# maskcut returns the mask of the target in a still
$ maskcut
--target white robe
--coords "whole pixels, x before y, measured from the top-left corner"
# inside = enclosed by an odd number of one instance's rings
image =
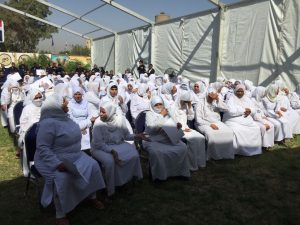
[[[227,103],[228,111],[224,113],[224,118],[223,116],[224,123],[232,129],[234,133],[233,146],[235,150],[235,154],[247,156],[257,155],[262,153],[262,147],[261,149],[262,144],[260,127],[255,123],[250,115],[244,117],[245,108],[250,108],[252,114],[255,113],[251,100],[247,96],[243,96],[240,100],[237,96],[233,94],[230,97]]]
[[[14,115],[13,113],[14,107],[18,102],[23,100],[23,93],[20,91],[16,93],[10,93],[10,98],[9,107],[7,112],[7,116],[10,128],[10,132],[13,133],[15,132],[15,126]]]
[[[259,126],[261,130],[262,138],[262,146],[267,148],[270,147],[274,146],[274,138],[275,132],[273,123],[270,121],[269,121],[264,112],[265,110],[262,102],[257,102],[255,98],[252,98],[253,107],[255,108],[255,113],[253,114],[253,118],[255,121]],[[270,128],[267,130],[265,126],[265,124],[268,124]]]
[[[71,119],[78,124],[82,132],[81,145],[81,150],[85,150],[90,149],[90,128],[92,124],[90,118],[91,120],[91,115],[89,114],[87,101],[83,99],[80,103],[77,103],[73,98],[69,103],[68,108],[69,106],[69,114]]]
[[[176,144],[172,144],[166,134],[162,132],[161,127],[169,118],[168,116],[164,117],[159,114],[149,111],[146,115],[146,127],[145,132],[150,135],[151,142],[143,141],[143,145],[145,149],[149,154],[149,158],[151,170],[152,178],[154,180],[158,179],[161,180],[165,180],[169,177],[179,176],[190,177],[187,146],[181,141]]]
[[[93,130],[92,148],[91,151],[92,154],[95,159],[100,162],[104,169],[104,175],[106,183],[108,195],[113,195],[115,192],[115,187],[123,185],[130,181],[133,177],[137,177],[139,179],[143,178],[139,155],[134,145],[128,143],[124,140],[133,140],[133,135],[131,135],[127,128],[126,120],[122,115],[122,126],[112,130],[108,128],[107,124],[103,122],[98,118],[95,122]],[[116,151],[120,160],[122,165],[116,164],[111,153],[112,149]]]
[[[43,119],[40,123],[37,135],[37,146],[34,161],[36,168],[45,179],[44,189],[42,194],[41,203],[45,208],[47,206],[52,202],[54,195],[57,195],[61,206],[62,213],[68,213],[78,205],[77,204],[98,190],[105,188],[105,186],[101,171],[97,162],[86,154],[80,150],[81,134],[79,126],[69,118],[65,117],[66,118],[49,118]],[[79,172],[80,176],[76,176],[68,172],[60,172],[57,170],[57,166],[64,161],[67,161],[72,164]]]
[[[278,95],[278,102],[276,110],[281,112],[289,122],[290,125],[292,129],[292,133],[295,134],[300,134],[300,115],[291,107],[290,102],[287,96],[285,95]],[[280,108],[283,107],[287,109],[287,111],[285,112],[281,111]]]
[[[23,147],[24,139],[26,132],[32,125],[40,120],[41,111],[41,107],[37,107],[33,103],[26,105],[23,109],[20,119],[20,124],[19,135],[18,144],[21,149],[23,149],[23,153],[22,155],[23,161],[22,168],[24,176],[27,177],[28,175],[29,170],[27,164],[27,160],[26,149]]]
[[[234,159],[233,138],[233,131],[223,123],[222,124],[220,115],[218,111],[226,111],[227,107],[223,101],[215,102],[214,105],[208,103],[206,97],[203,101],[199,102],[196,106],[196,117],[195,125],[197,130],[205,135],[207,142],[207,160],[212,159],[216,160],[223,159]],[[211,124],[215,124],[220,129],[215,130],[210,127]]]
[[[131,95],[131,99],[130,108],[131,114],[134,120],[136,119],[139,113],[146,110],[150,110],[150,100],[147,98],[140,97],[139,95],[135,94],[136,95]]]
[[[190,129],[190,131],[188,132],[184,132],[184,136],[182,137],[187,140],[188,156],[188,161],[190,170],[194,171],[198,170],[199,167],[205,167],[206,165],[206,157],[205,138],[203,135],[194,130]],[[194,113],[192,106],[189,110],[187,107],[182,109],[183,108],[179,109],[178,104],[174,104],[171,110],[170,109],[170,113],[174,121],[181,124],[182,126],[182,130],[189,128],[187,124],[187,120],[193,120],[194,118]]]
[[[279,118],[275,112],[276,112],[277,104],[277,102],[272,102],[266,97],[265,96],[262,100],[263,105],[265,110],[264,112],[271,123],[273,123],[274,127],[274,140],[277,141],[281,141],[285,139],[286,138],[292,138],[293,136],[291,127],[287,119],[283,116]]]

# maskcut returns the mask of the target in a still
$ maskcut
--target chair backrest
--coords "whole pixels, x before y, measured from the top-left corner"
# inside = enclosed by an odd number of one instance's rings
[[[135,121],[135,129],[136,133],[140,133],[144,132],[145,128],[146,117],[146,113],[150,110],[147,110],[140,112],[137,117]]]
[[[131,101],[132,100],[128,101],[127,106],[128,110],[125,115],[126,119],[130,122],[131,125],[132,121],[132,118],[130,106],[131,102]]]
[[[25,135],[24,142],[26,151],[27,159],[28,162],[33,161],[34,161],[34,156],[36,149],[36,141],[37,133],[38,123],[34,123],[27,131]]]
[[[18,104],[17,102],[13,109],[13,113],[14,121],[16,126],[20,124],[20,118],[24,107],[23,105],[23,101],[19,101]]]

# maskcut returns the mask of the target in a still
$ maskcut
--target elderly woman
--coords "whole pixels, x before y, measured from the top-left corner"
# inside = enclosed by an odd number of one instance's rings
[[[116,186],[121,186],[130,181],[133,177],[142,178],[142,172],[140,162],[139,155],[134,145],[127,143],[126,140],[134,140],[134,135],[130,134],[126,124],[126,120],[124,116],[116,113],[117,108],[115,104],[111,102],[106,102],[100,105],[100,117],[96,121],[93,129],[92,152],[93,157],[100,162],[104,169],[104,174],[107,187],[107,192],[108,196],[114,195]],[[141,138],[141,135],[137,136]]]
[[[196,114],[195,118],[196,118],[195,126],[198,131],[205,135],[207,142],[207,160],[212,159],[216,160],[223,159],[234,159],[233,138],[233,131],[221,121],[220,112],[224,112],[228,111],[228,107],[223,101],[219,99],[219,96],[216,90],[212,88],[208,88],[207,95],[204,100],[198,103],[195,110]]]
[[[176,125],[175,121],[170,118],[168,111],[165,107],[162,98],[158,96],[154,96],[151,101],[151,111],[147,112],[146,117],[146,124],[145,133],[150,135],[150,142],[146,141],[142,142],[145,149],[149,154],[150,166],[153,181],[154,180],[165,180],[169,177],[180,176],[186,177],[190,177],[189,165],[188,160],[188,153],[187,146],[179,139],[184,135],[180,128],[179,124]],[[173,138],[171,133],[175,136]]]
[[[275,135],[273,123],[268,119],[265,113],[265,109],[262,102],[262,98],[264,98],[266,89],[265,87],[259,86],[252,92],[252,96],[254,96],[250,99],[252,100],[253,106],[255,109],[255,114],[253,114],[253,118],[255,121],[259,126],[261,130],[262,138],[262,147],[267,148],[274,146],[274,135]]]
[[[30,99],[31,103],[30,103],[23,108],[22,113],[20,119],[20,127],[19,132],[18,145],[17,152],[21,153],[21,149],[25,149],[23,147],[24,139],[26,132],[32,125],[40,120],[41,108],[43,100],[43,96],[41,92],[37,89],[31,89],[30,92]],[[27,165],[27,160],[26,151],[23,151],[22,158],[23,156],[23,166],[22,164],[23,172],[24,176],[27,177],[29,171]]]
[[[227,103],[228,111],[224,113],[223,119],[226,125],[230,127],[233,131],[234,135],[233,146],[235,150],[235,154],[247,156],[257,155],[262,153],[262,149],[261,132],[259,127],[254,121],[251,115],[255,113],[251,99],[245,96],[245,86],[239,83],[235,88],[235,93],[229,99]]]
[[[74,87],[73,90],[73,99],[70,101],[68,114],[69,113],[71,119],[78,124],[81,130],[82,135],[81,142],[81,150],[89,151],[90,147],[90,128],[94,122],[96,118],[91,116],[88,110],[88,103],[83,97],[84,92],[83,92],[82,88],[78,87]]]
[[[183,138],[187,141],[188,155],[188,159],[189,167],[191,171],[196,171],[200,167],[206,167],[206,159],[205,138],[203,135],[192,129],[190,129],[187,123],[194,120],[195,114],[192,105],[192,100],[191,91],[182,91],[179,96],[175,106],[170,109],[170,114],[172,118],[175,122],[180,123],[184,132]]]
[[[72,120],[68,116],[68,102],[66,98],[57,94],[53,94],[47,98],[42,107],[41,112],[41,117],[37,135],[36,151],[34,159],[35,165],[40,174],[45,178],[45,182],[41,200],[41,204],[45,207],[49,205],[53,199],[56,211],[56,224],[63,225],[69,224],[66,214],[72,210],[83,200],[89,197],[91,203],[98,209],[103,209],[103,204],[96,199],[95,191],[105,188],[105,186],[101,171],[97,162],[93,159],[81,151],[81,134],[80,127]]]
[[[265,96],[262,100],[263,105],[265,110],[265,113],[269,121],[270,121],[274,124],[275,128],[274,139],[276,141],[284,141],[282,140],[293,138],[292,131],[292,129],[288,121],[278,109],[277,105],[278,97],[277,99],[278,93],[278,86],[274,84],[272,84],[267,87],[266,91]]]

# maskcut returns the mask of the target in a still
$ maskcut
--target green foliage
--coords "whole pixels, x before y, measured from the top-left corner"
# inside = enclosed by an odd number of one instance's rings
[[[35,51],[40,39],[46,39],[51,37],[51,34],[57,32],[57,28],[40,22],[22,15],[0,8],[0,19],[4,21],[5,25],[5,43],[0,44],[0,51],[25,52],[35,52]],[[8,0],[5,4],[33,15],[43,19],[50,15],[52,13],[47,6],[35,1],[29,0]]]
[[[106,205],[106,209],[101,211],[91,208],[88,204],[82,203],[68,215],[71,224],[76,225],[88,224],[93,225],[120,225],[157,225],[243,225],[298,225],[300,220],[300,178],[299,174],[300,168],[300,136],[298,135],[288,146],[280,145],[270,152],[265,152],[261,155],[250,157],[237,157],[233,160],[208,160],[207,167],[192,173],[192,177],[188,182],[176,179],[170,179],[165,182],[155,184],[148,179],[148,161],[141,159],[144,173],[144,179],[129,185],[122,189],[117,189],[112,204]],[[0,127],[0,188],[1,192],[0,211],[0,225],[42,225],[55,224],[54,218],[55,212],[53,205],[42,211],[39,209],[36,186],[31,181],[28,196],[24,197],[26,179],[22,176],[19,161],[15,159],[12,141],[8,136],[7,131]],[[98,191],[98,196],[101,200],[102,195]],[[42,181],[39,186],[42,191]]]
[[[80,63],[79,61],[71,61],[67,62],[64,66],[65,72],[67,73],[71,73],[75,71],[77,67]]]
[[[90,56],[90,49],[88,47],[79,45],[79,44],[76,45],[72,46],[72,48],[69,52],[70,55],[87,56]]]
[[[39,64],[42,68],[45,68],[49,65],[47,64],[51,64],[51,59],[47,56],[43,54],[41,54],[37,56],[35,55],[32,57],[28,57],[27,59],[23,60],[23,63],[29,68],[31,68],[34,64],[35,63]]]

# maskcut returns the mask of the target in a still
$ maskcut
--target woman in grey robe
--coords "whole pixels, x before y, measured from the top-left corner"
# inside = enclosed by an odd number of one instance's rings
[[[42,206],[46,207],[54,200],[56,211],[56,224],[69,224],[66,218],[66,214],[72,210],[83,200],[88,197],[93,205],[99,209],[103,208],[103,204],[96,199],[95,191],[105,188],[105,186],[101,171],[97,162],[93,159],[81,151],[81,134],[79,126],[68,117],[68,101],[62,95],[54,94],[47,98],[41,109],[41,117],[37,135],[36,151],[34,159],[36,168],[45,179],[44,189],[42,195],[41,202]]]

